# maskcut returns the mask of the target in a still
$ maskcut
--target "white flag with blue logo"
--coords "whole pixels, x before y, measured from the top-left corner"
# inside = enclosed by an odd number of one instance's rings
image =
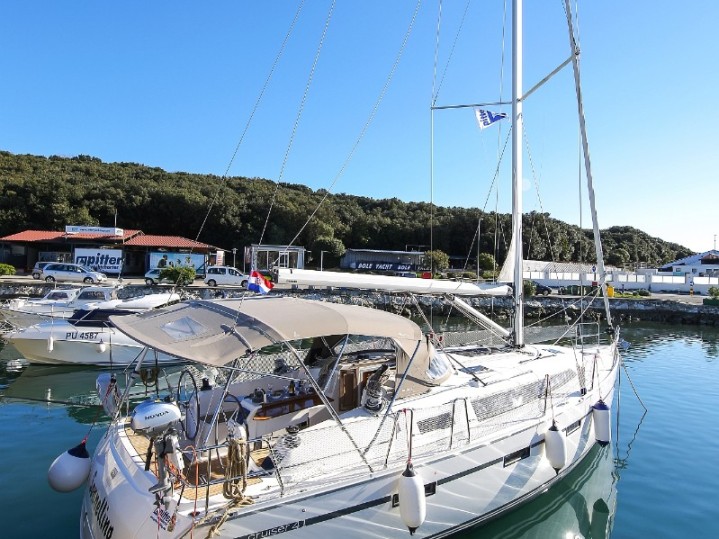
[[[494,123],[498,121],[507,117],[507,113],[494,113],[490,111],[482,109],[475,108],[475,114],[480,130],[490,126]]]

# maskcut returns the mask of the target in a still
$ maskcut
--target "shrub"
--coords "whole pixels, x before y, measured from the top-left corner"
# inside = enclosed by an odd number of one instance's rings
[[[708,289],[708,294],[714,299],[719,299],[719,287],[715,287],[713,286]]]
[[[14,266],[7,264],[0,264],[0,275],[15,275],[16,273],[16,269]]]
[[[179,267],[175,267],[163,268],[160,272],[160,279],[166,279],[181,286],[190,284],[195,280],[196,273],[194,268],[181,266]]]
[[[529,281],[524,281],[523,284],[523,293],[525,297],[530,297],[535,295],[536,293],[536,288],[533,282]]]

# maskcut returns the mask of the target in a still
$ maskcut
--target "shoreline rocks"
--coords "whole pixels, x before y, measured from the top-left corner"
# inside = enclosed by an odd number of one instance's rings
[[[615,322],[648,321],[670,324],[719,326],[719,307],[650,297],[640,299],[610,298],[611,311]],[[271,293],[373,307],[401,314],[416,314],[418,305],[425,314],[449,316],[452,307],[441,298],[417,295],[416,301],[409,296],[376,291],[360,291],[344,289],[276,289]],[[564,316],[574,321],[584,311],[586,317],[595,320],[605,319],[604,303],[601,298],[587,299],[571,296],[554,296],[534,297],[525,302],[524,310],[526,318],[536,320],[550,316]],[[482,312],[499,319],[509,319],[514,305],[511,298],[471,297],[463,299]],[[8,299],[20,296],[41,297],[54,287],[39,280],[27,284],[14,282],[0,283],[0,299]],[[207,299],[241,297],[245,290],[237,288],[211,288],[202,286],[177,289],[183,299]],[[122,298],[162,291],[166,291],[171,287],[128,284],[119,290],[118,296]]]

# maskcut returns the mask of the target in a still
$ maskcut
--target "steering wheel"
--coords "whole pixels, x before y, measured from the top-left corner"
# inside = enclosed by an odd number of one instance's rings
[[[180,420],[184,435],[190,440],[194,440],[197,435],[199,430],[200,414],[200,407],[198,387],[193,374],[188,368],[182,371],[178,382],[176,396],[176,401],[182,412],[182,416]]]

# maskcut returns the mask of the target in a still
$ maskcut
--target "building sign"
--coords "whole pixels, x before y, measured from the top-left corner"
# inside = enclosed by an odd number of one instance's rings
[[[123,259],[123,251],[118,249],[96,249],[78,248],[74,250],[73,258],[74,263],[79,264],[100,272],[112,274],[121,274]]]
[[[75,226],[67,225],[65,229],[66,234],[91,233],[100,234],[104,234],[112,236],[123,236],[125,231],[121,228],[107,227]]]
[[[205,275],[205,266],[206,262],[204,254],[174,252],[150,252],[149,268],[180,267],[191,267],[195,269],[196,274],[201,275]]]
[[[356,269],[363,270],[392,271],[414,271],[417,269],[417,265],[413,264],[403,263],[372,262],[371,262],[356,262]]]

